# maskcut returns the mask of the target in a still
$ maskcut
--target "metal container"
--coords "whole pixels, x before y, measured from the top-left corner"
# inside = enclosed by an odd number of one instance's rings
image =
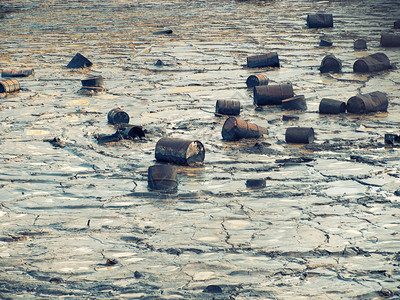
[[[390,60],[389,59],[384,53],[377,53],[358,59],[353,65],[353,71],[356,73],[368,73],[377,72],[391,68]]]
[[[101,76],[95,76],[87,78],[81,80],[82,86],[87,87],[104,87],[104,78]]]
[[[382,33],[381,36],[380,43],[382,47],[400,47],[400,35],[398,35],[390,33]]]
[[[333,27],[333,18],[332,14],[309,14],[307,17],[307,26],[310,28],[322,28]]]
[[[299,95],[286,99],[282,100],[282,109],[287,110],[307,110],[307,105],[306,100],[304,95]]]
[[[145,137],[145,134],[141,126],[137,126],[128,124],[118,124],[118,128],[116,134],[119,135],[124,139],[132,139]]]
[[[346,110],[346,103],[342,101],[336,100],[335,99],[323,98],[320,103],[319,108],[319,113],[326,114],[337,114],[344,113]]]
[[[120,108],[114,108],[108,112],[107,118],[109,123],[114,124],[118,124],[129,123],[129,121],[130,119],[128,114]]]
[[[283,115],[282,117],[282,121],[298,121],[299,119],[299,117],[298,116],[288,115]]]
[[[342,64],[340,60],[338,59],[333,55],[328,55],[324,57],[321,63],[320,70],[321,73],[326,73],[331,72],[336,73],[340,73],[342,68]]]
[[[153,165],[148,168],[148,189],[155,191],[163,191],[167,192],[176,191],[178,183],[177,178],[177,169],[175,166],[167,165],[159,164],[161,165]]]
[[[8,79],[10,80],[0,81],[0,93],[9,93],[14,92],[20,90],[20,85],[18,80],[14,79]]]
[[[400,142],[400,136],[395,134],[385,134],[384,141],[385,139],[385,144],[392,145],[399,144]]]
[[[173,32],[173,30],[163,30],[161,31],[153,32],[153,34],[158,35],[168,34],[172,34]]]
[[[34,69],[23,69],[19,70],[3,69],[1,75],[3,77],[27,77],[33,74],[34,73]]]
[[[89,67],[93,65],[88,59],[81,54],[79,53],[77,53],[68,64],[67,67],[68,68],[82,68]]]
[[[293,143],[308,144],[313,142],[314,140],[314,132],[313,128],[305,127],[291,127],[286,129],[285,139],[287,143]]]
[[[264,179],[247,179],[246,182],[246,187],[249,188],[254,189],[258,188],[262,188],[266,187],[266,180]]]
[[[387,111],[388,105],[388,99],[385,93],[378,91],[362,95],[360,94],[352,97],[348,100],[347,105],[347,110],[349,113],[360,114],[381,111]]]
[[[247,78],[246,83],[247,87],[251,87],[263,85],[267,85],[269,80],[267,76],[263,74],[258,74],[256,75],[251,75]]]
[[[259,106],[268,105],[281,105],[283,100],[294,96],[293,87],[291,83],[287,84],[273,85],[262,86],[258,86],[254,87],[253,96],[254,94],[254,104]]]
[[[194,166],[203,164],[205,156],[205,149],[203,145],[200,141],[194,141],[177,138],[164,137],[159,140],[156,145],[155,152],[155,157],[157,161],[163,161],[170,162],[182,165]]]
[[[241,107],[240,106],[240,101],[232,100],[217,100],[216,105],[216,114],[225,115],[239,115]]]
[[[329,47],[333,45],[333,42],[330,40],[325,38],[321,38],[320,41],[319,46],[322,47]]]
[[[222,138],[228,141],[237,140],[245,138],[258,138],[268,133],[268,130],[265,128],[242,120],[237,117],[229,117],[225,122],[222,129]]]
[[[259,55],[247,57],[247,65],[249,68],[270,67],[280,67],[279,58],[277,52],[270,52],[270,53]]]
[[[393,28],[396,29],[400,29],[400,18],[398,21],[397,19],[394,23],[394,24]]]
[[[354,49],[359,50],[367,49],[367,44],[366,40],[362,39],[357,39],[354,43]]]

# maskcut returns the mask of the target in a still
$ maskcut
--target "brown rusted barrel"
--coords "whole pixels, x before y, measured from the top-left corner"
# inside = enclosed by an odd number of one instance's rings
[[[240,106],[240,101],[234,100],[217,100],[216,105],[216,114],[227,115],[239,115],[241,107]]]
[[[95,76],[87,78],[81,80],[82,86],[87,87],[104,87],[104,78],[101,76]]]
[[[295,143],[308,144],[313,142],[314,140],[314,132],[313,128],[307,127],[290,127],[286,129],[285,139],[287,143]]]
[[[145,134],[141,126],[132,125],[128,124],[118,124],[118,128],[116,134],[120,136],[124,139],[132,139],[145,137]]]
[[[358,40],[354,41],[354,49],[359,50],[367,49],[367,45],[366,40],[362,39],[356,39]]]
[[[353,65],[353,71],[357,73],[367,73],[378,72],[383,70],[390,69],[391,67],[389,58],[383,53],[377,53],[358,59]]]
[[[260,55],[252,56],[247,57],[247,65],[249,68],[270,67],[280,67],[279,58],[277,52],[271,52],[269,53]]]
[[[246,182],[246,187],[249,188],[254,189],[258,188],[262,188],[266,187],[266,179],[247,179]]]
[[[333,55],[328,55],[324,57],[321,63],[320,70],[321,73],[326,73],[331,72],[336,73],[340,73],[342,68],[342,64],[340,60],[338,59]]]
[[[323,98],[320,103],[319,108],[319,113],[326,114],[337,114],[344,113],[346,110],[346,103],[342,101],[336,100],[335,99]]]
[[[283,100],[294,96],[293,87],[291,83],[287,84],[273,85],[262,86],[258,86],[254,87],[253,96],[254,94],[254,104],[259,106],[268,105],[281,105]]]
[[[282,109],[287,110],[307,110],[307,105],[306,100],[304,95],[299,95],[286,99],[282,100]]]
[[[310,28],[322,28],[333,27],[333,18],[332,14],[308,14],[307,19],[307,26]]]
[[[251,87],[263,85],[267,85],[269,80],[267,76],[263,74],[258,74],[256,75],[251,75],[247,78],[246,83],[247,87]]]
[[[178,183],[177,178],[177,169],[175,166],[167,165],[163,165],[153,165],[148,168],[148,189],[155,191],[176,191]]]
[[[108,112],[107,118],[109,123],[113,124],[117,124],[128,123],[130,119],[128,114],[120,108],[114,108]]]
[[[388,99],[385,93],[378,91],[362,95],[360,94],[352,97],[348,100],[347,105],[347,110],[349,113],[360,114],[381,111],[387,111],[388,105]]]
[[[72,60],[68,63],[67,68],[84,68],[89,67],[93,65],[88,59],[81,54],[79,53],[78,53],[71,59]]]
[[[381,36],[380,43],[382,47],[400,47],[400,35],[396,34],[388,33],[382,33]]]
[[[25,69],[17,70],[7,69],[3,69],[1,75],[3,77],[27,77],[33,74],[34,73],[34,69]]]
[[[8,79],[10,80],[0,81],[0,93],[9,93],[14,92],[20,90],[20,85],[18,80],[14,79]]]
[[[203,145],[200,141],[194,141],[177,138],[164,137],[159,140],[156,145],[155,152],[155,157],[157,161],[164,161],[184,165],[194,166],[202,164],[204,160],[205,156],[205,149]]]
[[[268,130],[265,128],[242,120],[237,117],[229,117],[225,122],[222,129],[222,138],[228,141],[237,140],[247,138],[258,138],[268,133]]]

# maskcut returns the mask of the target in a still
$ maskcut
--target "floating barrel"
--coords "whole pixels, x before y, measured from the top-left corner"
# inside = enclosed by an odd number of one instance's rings
[[[310,28],[322,28],[333,27],[333,18],[332,14],[309,14],[307,17],[307,26]]]
[[[14,92],[20,90],[20,85],[18,81],[19,80],[13,79],[8,79],[10,80],[0,81],[0,93],[9,93]]]
[[[89,67],[93,65],[88,59],[81,54],[79,53],[77,53],[68,64],[67,67],[68,68],[82,68]]]
[[[354,43],[354,49],[359,50],[367,49],[367,45],[366,40],[362,39],[357,39]]]
[[[247,78],[246,83],[247,87],[251,87],[263,85],[267,85],[269,80],[266,75],[260,74],[256,75],[251,75]]]
[[[178,183],[177,178],[177,169],[175,166],[167,165],[163,165],[153,165],[148,168],[148,189],[156,191],[176,191]]]
[[[3,78],[4,77],[27,77],[33,74],[34,73],[34,69],[26,69],[18,70],[4,69],[1,74]]]
[[[346,110],[346,103],[342,101],[336,100],[335,99],[323,98],[320,103],[319,108],[319,113],[326,114],[337,114],[344,113]]]
[[[118,124],[118,129],[116,133],[116,134],[120,136],[124,139],[132,139],[145,137],[145,134],[141,126],[132,125],[128,124]]]
[[[357,73],[367,73],[378,72],[384,70],[390,69],[391,67],[389,58],[383,53],[377,53],[358,59],[353,65],[353,71]]]
[[[170,162],[178,164],[185,165],[193,166],[202,164],[204,160],[205,156],[205,150],[203,144],[199,141],[194,141],[177,138],[164,137],[159,140],[156,145],[155,152],[155,156],[156,160]]]
[[[273,85],[262,86],[258,86],[254,87],[253,96],[254,94],[254,104],[259,106],[268,105],[281,105],[283,100],[294,96],[293,88],[291,83],[287,84]]]
[[[362,95],[357,95],[350,98],[347,103],[347,112],[357,114],[362,114],[372,112],[383,111],[387,111],[388,105],[388,99],[385,93],[378,91]]]
[[[240,101],[232,100],[217,100],[216,105],[216,114],[227,115],[239,115],[240,113]]]
[[[331,72],[336,73],[340,73],[342,68],[342,64],[340,60],[338,59],[333,55],[328,55],[324,57],[321,63],[320,70],[321,73],[326,73]]]
[[[82,86],[87,87],[104,87],[104,78],[101,76],[95,76],[87,78],[81,80]]]
[[[333,45],[333,42],[330,40],[326,38],[321,38],[320,41],[319,46],[324,47],[329,47]]]
[[[285,139],[287,143],[295,143],[308,144],[313,142],[314,140],[314,132],[313,128],[305,127],[291,127],[286,129]]]
[[[262,188],[266,187],[266,180],[264,179],[247,179],[246,182],[246,187],[254,189],[258,188]]]
[[[306,100],[304,95],[299,95],[286,99],[282,100],[282,109],[287,110],[307,110],[307,105]]]
[[[400,47],[400,35],[398,35],[390,33],[382,33],[381,36],[380,43],[382,47]]]
[[[270,52],[270,53],[259,55],[247,57],[247,65],[249,68],[266,67],[280,67],[279,58],[277,52]]]
[[[229,141],[242,139],[245,138],[258,138],[269,132],[266,128],[244,121],[236,117],[229,117],[225,122],[222,129],[222,138]]]
[[[400,18],[398,21],[397,19],[394,23],[394,27],[393,25],[394,29],[400,29]]]
[[[108,122],[112,124],[130,123],[129,122],[130,119],[129,116],[126,112],[119,108],[115,108],[111,110],[110,110],[107,116]]]

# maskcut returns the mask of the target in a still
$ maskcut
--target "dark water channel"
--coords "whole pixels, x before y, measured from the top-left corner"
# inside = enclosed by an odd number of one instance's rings
[[[2,1],[0,18],[0,69],[35,68],[34,76],[19,79],[22,88],[20,92],[0,96],[0,299],[92,298],[175,299],[398,299],[400,295],[400,198],[396,192],[399,188],[400,166],[399,148],[384,145],[384,133],[400,133],[400,70],[395,69],[374,74],[358,75],[351,69],[356,58],[383,51],[395,66],[400,62],[399,48],[382,48],[379,43],[380,33],[393,30],[393,22],[400,17],[400,6],[397,0],[301,1],[235,1],[231,0],[175,1],[76,1]],[[205,164],[200,167],[178,167],[179,186],[176,194],[161,194],[147,190],[147,168],[155,163],[154,145],[163,135],[200,140],[206,148]],[[308,111],[290,113],[299,116],[299,121],[282,122],[282,107],[273,106],[255,110],[252,92],[245,84],[247,76],[262,72],[266,73],[272,83],[292,82],[296,95],[306,95]],[[241,118],[268,128],[269,134],[263,138],[232,142],[222,141],[221,130],[225,117],[214,117],[215,103],[219,99],[240,100],[242,104]],[[346,101],[352,96],[378,90],[388,94],[389,112],[364,115],[319,115],[319,101],[325,97]],[[116,129],[107,123],[107,112],[114,107],[121,107],[130,115],[132,124],[144,126],[146,138],[99,145],[95,134],[112,134]],[[291,126],[313,127],[317,136],[311,145],[289,145],[285,143],[285,129]],[[279,69],[250,69],[245,67],[247,56],[277,51],[282,65]],[[80,94],[81,80],[89,75],[103,75],[107,91],[96,95]],[[334,15],[334,28],[310,29],[305,26],[307,13],[330,12]],[[342,74],[320,74],[318,68],[323,56],[333,54],[343,62]],[[95,63],[90,69],[72,70],[64,67],[78,51]],[[260,189],[247,189],[245,181],[254,178],[267,178],[267,187]],[[367,39],[368,50],[355,51],[352,43],[359,38]],[[333,47],[319,47],[319,41],[324,35],[333,41]],[[155,35],[151,33],[172,28],[172,35]],[[55,138],[62,140],[62,147],[57,147],[47,141]],[[164,62],[163,66],[154,66],[158,58]]]

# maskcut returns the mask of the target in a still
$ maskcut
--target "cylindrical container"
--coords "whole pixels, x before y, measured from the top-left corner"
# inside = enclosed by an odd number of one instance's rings
[[[119,124],[118,127],[117,134],[118,134],[124,139],[133,139],[138,138],[145,137],[145,134],[141,126],[137,126],[128,124]]]
[[[287,115],[283,115],[282,117],[282,121],[298,121],[299,119],[299,117],[297,116]]]
[[[382,33],[381,36],[380,43],[382,47],[400,47],[400,35],[398,35],[390,33]]]
[[[400,19],[396,21],[394,23],[394,29],[400,29]]]
[[[353,71],[356,73],[367,73],[378,72],[383,70],[390,69],[391,67],[389,58],[383,53],[377,53],[358,59],[353,65]]]
[[[163,165],[153,165],[148,168],[148,189],[156,191],[176,191],[178,183],[177,178],[177,169],[175,166],[167,165]]]
[[[93,65],[88,59],[81,54],[79,53],[77,53],[68,64],[67,67],[68,68],[82,68],[89,67]]]
[[[216,105],[216,114],[227,115],[239,115],[240,113],[240,101],[232,100],[217,100]]]
[[[306,100],[304,95],[299,95],[286,99],[282,100],[282,109],[287,110],[307,110],[307,105]]]
[[[354,49],[359,50],[367,49],[367,45],[366,40],[362,39],[357,39],[354,43]]]
[[[8,79],[10,80],[0,81],[0,93],[9,93],[14,92],[20,90],[20,85],[18,80],[14,79]]]
[[[259,106],[268,105],[281,105],[283,100],[294,96],[293,87],[291,83],[287,84],[273,85],[262,86],[258,86],[254,87],[253,96],[254,94],[254,104]]]
[[[129,123],[130,117],[129,119],[129,115],[120,108],[114,108],[108,112],[107,118],[109,123],[114,124]]]
[[[286,129],[285,139],[287,143],[295,143],[308,144],[313,142],[314,138],[314,132],[313,128],[305,127],[290,127]]]
[[[362,95],[357,95],[350,98],[347,103],[347,112],[357,114],[362,114],[372,112],[383,111],[387,111],[388,105],[388,99],[385,93],[378,91]]]
[[[333,27],[333,18],[332,14],[309,14],[307,17],[307,26],[310,28],[320,28]]]
[[[346,103],[342,101],[336,100],[335,99],[323,98],[320,103],[319,108],[319,113],[326,114],[337,114],[344,113],[346,110]]]
[[[34,73],[34,69],[26,69],[18,70],[4,69],[1,74],[3,78],[4,77],[27,77],[33,74]]]
[[[333,45],[333,42],[332,41],[325,38],[322,38],[320,41],[319,46],[324,47],[329,47]]]
[[[279,58],[277,52],[270,52],[270,53],[259,55],[247,57],[247,65],[249,68],[266,67],[280,67]]]
[[[247,87],[251,87],[263,85],[268,85],[268,82],[269,80],[267,76],[263,74],[259,74],[255,75],[251,75],[247,78],[246,83]]]
[[[156,145],[155,152],[155,157],[157,161],[164,161],[184,165],[194,166],[202,164],[204,160],[205,156],[205,149],[203,145],[200,141],[194,141],[177,138],[164,137],[159,140]]]
[[[324,57],[321,63],[320,70],[321,73],[333,72],[334,73],[340,73],[342,68],[342,64],[340,60],[338,59],[333,55],[328,55]]]
[[[258,188],[262,188],[266,187],[266,180],[264,179],[247,179],[246,182],[246,187],[254,189]]]
[[[265,134],[269,131],[265,128],[242,120],[236,117],[229,117],[225,122],[222,129],[222,138],[228,141],[237,140],[245,138],[258,138]]]
[[[87,78],[81,80],[82,84],[82,86],[89,87],[104,87],[104,78],[101,76],[96,76]]]

